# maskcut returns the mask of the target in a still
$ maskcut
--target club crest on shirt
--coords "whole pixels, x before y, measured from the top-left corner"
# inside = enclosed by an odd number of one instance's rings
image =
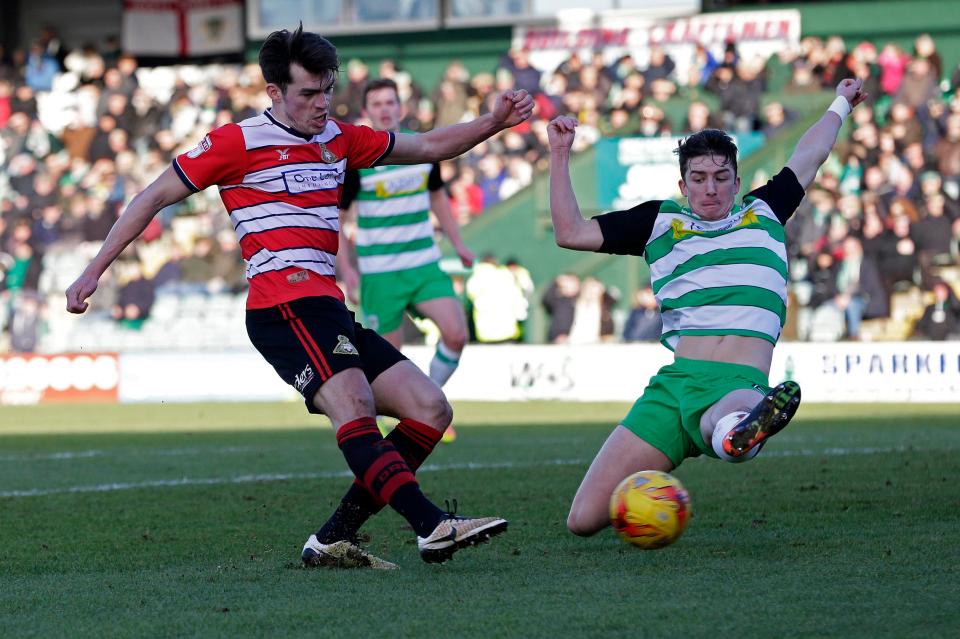
[[[212,148],[212,142],[209,136],[207,134],[198,144],[198,145],[191,150],[187,152],[187,157],[193,159],[197,157],[211,148]]]
[[[320,142],[319,144],[321,151],[321,157],[324,162],[329,163],[335,163],[338,159],[337,155],[332,151],[326,147],[324,143]]]
[[[337,339],[339,344],[333,349],[333,354],[350,355],[359,355],[356,349],[346,336],[338,335]]]

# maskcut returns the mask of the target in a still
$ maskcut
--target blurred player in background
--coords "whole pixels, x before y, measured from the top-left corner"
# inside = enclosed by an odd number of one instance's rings
[[[301,28],[273,32],[262,45],[259,62],[273,106],[261,115],[212,130],[194,149],[175,158],[174,163],[130,202],[90,264],[66,292],[68,311],[82,314],[103,273],[161,209],[215,184],[238,234],[250,284],[246,324],[251,341],[282,378],[303,394],[308,411],[326,414],[332,422],[339,447],[356,479],[331,518],[303,545],[302,560],[309,565],[396,567],[360,549],[354,541],[361,524],[387,504],[401,514],[416,532],[420,556],[427,562],[444,562],[456,551],[505,531],[508,522],[498,517],[465,518],[441,510],[423,495],[414,474],[452,419],[452,410],[439,387],[377,333],[354,322],[333,275],[339,230],[338,202],[345,172],[384,163],[417,164],[456,157],[501,130],[529,119],[534,104],[524,91],[508,91],[499,96],[493,111],[470,122],[411,136],[332,121],[329,113],[339,65],[335,47],[318,35]],[[400,418],[399,426],[384,439],[374,422],[377,412]]]
[[[737,148],[726,132],[708,128],[683,140],[677,149],[681,171],[680,190],[687,199],[688,208],[671,201],[648,201],[628,210],[611,212],[585,221],[579,209],[569,175],[569,157],[577,120],[567,116],[556,117],[549,125],[551,211],[558,246],[576,250],[644,256],[651,270],[652,286],[662,314],[661,342],[675,352],[675,360],[655,375],[626,417],[612,432],[590,466],[574,498],[566,524],[577,535],[591,535],[609,524],[609,498],[620,480],[639,470],[671,471],[686,458],[704,454],[736,463],[756,456],[766,439],[785,428],[800,404],[800,388],[790,380],[771,389],[767,383],[773,351],[786,316],[787,259],[783,226],[794,212],[833,147],[845,117],[866,98],[859,80],[844,80],[837,86],[837,97],[822,118],[803,134],[785,167],[766,184],[746,194],[741,205],[734,204],[741,185],[737,172]]]
[[[451,242],[464,267],[471,267],[476,256],[463,243],[445,191],[438,163],[414,165],[384,165],[347,171],[341,198],[341,228],[348,228],[356,220],[356,237],[343,234],[337,264],[347,286],[347,294],[352,302],[361,304],[364,324],[377,331],[399,350],[403,343],[401,324],[405,310],[410,309],[435,323],[441,334],[428,370],[430,378],[442,387],[457,368],[467,337],[467,326],[463,308],[454,291],[450,277],[440,269],[441,251],[435,241],[429,213],[433,210],[443,232]],[[376,130],[399,133],[403,114],[396,83],[389,78],[368,82],[363,95],[364,113]],[[456,434],[452,425],[444,432],[443,441],[452,441]]]

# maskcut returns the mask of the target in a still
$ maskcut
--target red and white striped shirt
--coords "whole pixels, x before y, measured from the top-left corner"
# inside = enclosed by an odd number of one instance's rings
[[[395,134],[331,120],[320,135],[306,136],[282,124],[268,110],[259,116],[220,127],[206,135],[195,148],[174,158],[173,167],[190,190],[199,191],[216,184],[236,231],[250,284],[247,309],[265,308],[309,296],[331,296],[343,300],[343,295],[335,281],[335,258],[338,248],[340,194],[346,170],[372,167],[392,150]]]

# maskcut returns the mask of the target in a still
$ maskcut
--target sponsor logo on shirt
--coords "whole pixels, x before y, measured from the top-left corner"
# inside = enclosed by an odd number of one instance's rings
[[[300,283],[309,280],[309,272],[305,270],[302,270],[291,274],[286,277],[287,281],[292,284]]]
[[[714,231],[722,231],[734,228],[744,227],[758,224],[759,220],[758,215],[751,211],[744,214],[735,216],[727,221],[723,224],[710,228],[696,222],[690,222],[686,225],[681,219],[674,219],[671,223],[671,228],[674,239],[681,239],[687,236],[694,235],[702,235],[707,232]]]
[[[289,147],[284,149],[275,149],[279,155],[278,160],[281,161],[289,159],[289,152],[290,150]]]
[[[287,192],[291,194],[333,189],[343,182],[344,176],[343,172],[338,169],[301,169],[285,172],[282,175]]]
[[[375,192],[378,197],[384,197],[409,194],[425,190],[427,186],[428,173],[420,175],[414,175],[398,176],[391,178],[385,175],[383,179],[378,179],[375,185]]]
[[[193,159],[199,156],[203,153],[212,148],[212,142],[209,136],[207,135],[198,143],[199,144],[187,153],[187,157]]]

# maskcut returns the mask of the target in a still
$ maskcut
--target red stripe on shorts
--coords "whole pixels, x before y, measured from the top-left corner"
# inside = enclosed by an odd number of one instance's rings
[[[283,318],[288,321],[293,331],[301,343],[316,368],[321,380],[325,381],[331,377],[332,373],[321,352],[300,319],[294,314],[288,303],[279,305]]]

